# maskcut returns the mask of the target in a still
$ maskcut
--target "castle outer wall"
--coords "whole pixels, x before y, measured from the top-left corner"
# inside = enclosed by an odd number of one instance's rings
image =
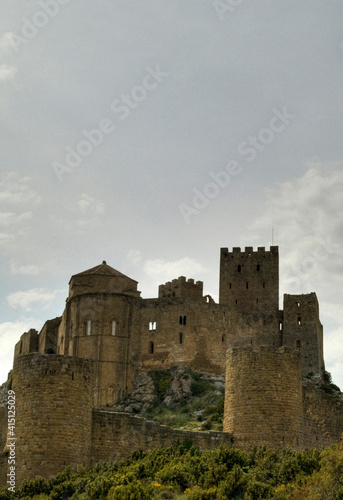
[[[51,477],[68,466],[75,468],[79,465],[88,465],[90,461],[91,447],[93,367],[91,360],[54,355],[31,354],[19,358],[15,361],[13,371],[13,387],[16,397],[16,480],[18,485],[25,479],[31,479],[39,475],[47,478]]]

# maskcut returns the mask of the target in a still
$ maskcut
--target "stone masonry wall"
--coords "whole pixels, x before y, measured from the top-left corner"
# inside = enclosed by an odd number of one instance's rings
[[[221,432],[196,432],[177,430],[143,418],[122,413],[112,412],[105,410],[95,409],[93,413],[92,442],[92,464],[107,460],[122,459],[128,457],[132,452],[141,448],[145,451],[150,451],[156,448],[175,445],[179,442],[183,443],[187,440],[191,440],[194,446],[202,450],[218,448],[222,443],[228,447],[232,445],[232,437],[230,434]]]
[[[16,480],[18,485],[25,479],[31,479],[39,475],[48,478],[55,475],[69,465],[73,468],[80,464],[88,465],[90,460],[92,404],[93,366],[90,360],[57,355],[43,355],[37,353],[17,358],[14,365],[13,376],[13,388],[16,398]]]
[[[320,389],[313,383],[309,381],[303,383],[304,424],[304,441],[306,448],[317,448],[319,449],[330,446],[334,443],[338,443],[343,432],[343,396],[338,393],[329,394]]]
[[[303,410],[300,356],[299,352],[283,347],[276,350],[262,346],[259,351],[254,350],[251,346],[233,349],[228,350],[227,359],[224,421],[224,430],[233,434],[235,444],[242,447],[248,447],[254,444],[263,443],[276,448],[282,448],[288,445],[296,449],[301,449],[303,444],[302,430],[303,426]]]

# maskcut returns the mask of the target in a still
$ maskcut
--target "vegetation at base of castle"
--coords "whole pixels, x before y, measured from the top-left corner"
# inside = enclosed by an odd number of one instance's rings
[[[323,379],[323,383],[319,387],[325,392],[329,394],[334,394],[338,395],[341,394],[340,388],[332,382],[332,377],[330,372],[324,371]]]
[[[167,425],[177,429],[191,430],[196,431],[204,431],[213,430],[222,431],[223,427],[224,405],[224,389],[218,389],[210,379],[204,378],[203,374],[189,371],[185,376],[191,378],[190,389],[191,395],[172,407],[169,407],[162,402],[170,389],[172,379],[170,375],[170,370],[153,371],[149,373],[153,380],[156,391],[158,395],[150,409],[141,416],[150,420],[156,421],[163,425]]]
[[[265,447],[256,447],[250,452],[224,447],[214,450],[201,452],[189,442],[165,449],[158,449],[148,453],[136,450],[128,460],[100,464],[89,470],[82,468],[72,474],[69,468],[50,481],[40,478],[24,483],[14,495],[3,488],[0,493],[0,500],[18,499],[51,500],[157,500],[161,499],[188,500],[258,500],[263,499],[286,500],[341,500],[343,496],[343,439],[340,443],[321,452],[314,450],[298,452],[288,449],[278,453]]]

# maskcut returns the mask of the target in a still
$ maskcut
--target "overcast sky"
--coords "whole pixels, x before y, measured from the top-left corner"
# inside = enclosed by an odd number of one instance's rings
[[[264,1],[238,0],[39,0],[2,0],[0,22],[0,124],[1,130],[0,225],[1,271],[0,383],[5,380],[12,363],[14,345],[29,327],[40,329],[46,320],[62,315],[70,276],[104,261],[137,281],[143,297],[157,297],[158,285],[181,275],[204,281],[204,291],[217,299],[220,247],[270,246],[273,240],[280,250],[280,294],[317,292],[322,317],[326,367],[335,383],[343,387],[343,265],[340,250],[343,244],[343,98],[343,3],[339,0]]]

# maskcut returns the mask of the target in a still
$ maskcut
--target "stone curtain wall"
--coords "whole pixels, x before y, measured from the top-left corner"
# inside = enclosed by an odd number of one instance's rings
[[[107,460],[122,459],[128,457],[132,452],[141,448],[145,451],[150,451],[156,448],[167,447],[190,440],[194,446],[202,450],[211,449],[216,449],[222,444],[229,447],[232,446],[232,437],[230,434],[221,432],[197,432],[177,430],[143,418],[126,414],[107,411],[98,409],[93,411],[92,446],[92,464]]]
[[[88,465],[90,460],[90,449],[92,406],[93,374],[93,366],[90,360],[57,355],[43,355],[35,353],[17,358],[14,365],[13,378],[13,387],[16,397],[16,481],[18,486],[24,479],[34,478],[38,475],[48,478],[55,475],[69,465],[73,468],[80,464]]]
[[[334,443],[338,443],[343,432],[343,398],[338,393],[334,394],[329,394],[319,389],[311,382],[303,382],[303,389],[304,413],[304,439],[306,448],[317,448],[319,449],[330,446]]]
[[[224,431],[233,434],[235,444],[244,448],[248,448],[254,444],[263,443],[276,448],[282,448],[288,445],[296,449],[302,449],[303,410],[300,356],[299,352],[283,347],[276,350],[263,346],[257,351],[250,346],[239,348],[233,348],[228,351],[227,360],[224,423]]]

